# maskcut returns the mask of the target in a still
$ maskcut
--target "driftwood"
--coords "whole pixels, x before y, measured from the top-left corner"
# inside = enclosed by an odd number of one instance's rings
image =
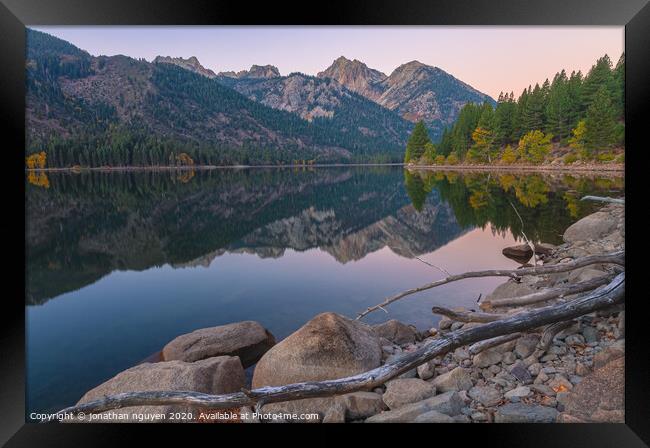
[[[572,326],[575,322],[573,319],[565,321],[557,322],[546,327],[543,332],[537,347],[541,350],[546,351],[550,346],[555,336],[561,331]]]
[[[508,315],[506,314],[489,313],[468,311],[455,311],[451,309],[439,306],[435,306],[431,308],[433,313],[443,315],[453,320],[467,323],[471,322],[488,323],[508,317]]]
[[[273,387],[269,386],[253,390],[221,395],[214,395],[185,391],[167,391],[135,392],[112,395],[80,405],[63,409],[59,414],[95,413],[132,406],[155,405],[180,405],[214,409],[223,409],[255,405],[260,402],[269,403],[344,394],[361,390],[370,390],[403,373],[459,347],[480,341],[527,330],[533,328],[575,318],[623,302],[625,289],[625,273],[621,273],[605,288],[582,296],[570,302],[558,304],[516,314],[505,319],[466,329],[462,329],[444,334],[434,339],[417,350],[408,353],[392,362],[367,372],[345,378],[315,382],[305,382]]]
[[[390,304],[407,296],[449,283],[469,278],[490,277],[508,277],[516,279],[526,275],[535,275],[565,272],[593,264],[615,264],[624,265],[624,251],[620,251],[604,255],[593,255],[577,259],[566,263],[562,263],[510,270],[491,270],[477,271],[454,275],[414,288],[399,293],[384,300],[382,303],[369,307],[364,311],[358,314],[356,320],[360,319],[372,312],[381,309],[385,311],[385,307]]]
[[[614,198],[596,196],[588,195],[583,197],[582,196],[581,200],[590,200],[595,201],[612,203],[623,204],[625,203],[624,199]]]
[[[471,355],[475,355],[481,352],[490,348],[495,347],[510,341],[515,340],[522,336],[522,333],[518,332],[515,333],[504,335],[478,342],[471,345],[468,349],[468,353]]]
[[[591,290],[608,283],[611,279],[607,276],[603,276],[597,278],[571,285],[564,285],[539,291],[522,296],[516,297],[481,301],[481,308],[486,309],[508,306],[518,306],[538,303],[579,293]]]

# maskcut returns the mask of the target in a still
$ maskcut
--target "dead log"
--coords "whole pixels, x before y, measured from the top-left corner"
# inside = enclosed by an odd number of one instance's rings
[[[504,335],[478,342],[471,345],[468,349],[468,353],[471,355],[475,355],[481,352],[490,348],[495,347],[510,341],[515,340],[522,336],[522,333],[518,332],[515,333]]]
[[[571,285],[563,285],[558,287],[546,289],[522,296],[509,298],[505,298],[490,300],[486,300],[481,303],[481,308],[486,309],[509,306],[518,306],[538,303],[579,293],[591,290],[608,283],[611,279],[607,276],[603,276],[586,281]]]
[[[270,403],[343,394],[363,390],[370,390],[403,373],[459,347],[480,341],[527,330],[533,328],[575,318],[623,302],[625,289],[625,274],[621,273],[605,288],[580,297],[570,302],[558,304],[516,314],[505,319],[466,329],[457,330],[438,337],[417,350],[406,354],[394,361],[367,372],[349,377],[333,380],[297,383],[281,386],[271,386],[222,395],[213,395],[195,392],[181,391],[167,391],[135,392],[112,395],[83,404],[61,410],[57,415],[85,413],[95,413],[132,406],[159,405],[181,405],[215,409],[223,409],[254,405],[259,402]]]
[[[557,322],[546,327],[543,332],[537,347],[541,350],[546,351],[550,346],[555,336],[561,331],[571,326],[576,322],[572,319],[567,321]]]
[[[508,277],[516,279],[526,275],[535,275],[565,272],[593,264],[615,264],[624,265],[624,251],[619,251],[610,254],[600,255],[593,255],[577,259],[566,263],[562,263],[510,270],[491,270],[468,272],[462,274],[452,275],[442,279],[414,288],[399,293],[384,300],[382,303],[369,307],[364,311],[358,314],[356,320],[359,320],[371,312],[381,309],[385,311],[385,307],[390,304],[407,296],[453,282],[469,278],[490,277]]]
[[[508,317],[507,314],[490,313],[467,311],[455,311],[448,308],[437,306],[432,307],[432,313],[443,315],[452,320],[469,323],[470,322],[475,322],[484,323],[491,322]]]
[[[623,204],[625,203],[624,199],[605,197],[604,197],[588,195],[581,198],[582,201],[586,200],[590,200],[594,201],[612,203]]]

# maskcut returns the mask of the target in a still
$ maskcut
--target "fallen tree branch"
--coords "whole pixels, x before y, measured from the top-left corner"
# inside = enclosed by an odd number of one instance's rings
[[[496,337],[475,343],[468,348],[468,353],[471,355],[475,355],[481,352],[490,348],[495,347],[510,341],[515,340],[522,336],[522,333],[519,332]]]
[[[625,273],[621,273],[605,288],[580,297],[570,302],[558,304],[520,313],[499,321],[490,322],[483,325],[451,332],[433,340],[417,350],[410,352],[390,363],[381,366],[370,371],[349,377],[333,380],[297,383],[281,386],[269,386],[245,392],[239,392],[221,395],[213,395],[195,392],[177,391],[134,392],[111,395],[60,411],[57,415],[85,413],[97,413],[131,406],[170,405],[192,406],[202,408],[223,409],[253,405],[261,400],[268,403],[344,394],[361,390],[370,390],[403,373],[459,347],[483,340],[518,332],[560,321],[568,320],[623,302],[625,289]]]
[[[620,251],[604,255],[593,255],[581,258],[565,263],[510,270],[491,270],[468,272],[462,274],[452,275],[442,279],[414,288],[399,293],[386,299],[380,304],[369,307],[364,311],[358,314],[356,320],[359,320],[371,312],[384,308],[388,305],[407,296],[449,283],[469,278],[490,277],[504,277],[517,278],[527,275],[535,275],[565,272],[593,264],[604,264],[608,263],[615,264],[624,265],[624,251]]]
[[[607,276],[603,276],[597,278],[571,285],[564,285],[539,291],[522,296],[516,297],[486,300],[481,303],[481,308],[486,309],[508,306],[518,306],[532,304],[546,301],[557,298],[562,298],[574,294],[591,290],[608,283],[611,279]]]
[[[575,323],[573,319],[565,321],[557,322],[546,327],[542,334],[539,342],[537,346],[541,350],[546,351],[550,346],[555,336],[561,331],[569,327]]]
[[[452,320],[469,323],[470,322],[475,322],[484,323],[491,322],[508,317],[507,314],[490,313],[467,311],[455,311],[448,308],[437,306],[432,307],[432,313],[443,315]]]
[[[596,196],[588,195],[581,198],[581,201],[588,200],[603,202],[622,204],[626,203],[625,202],[624,199],[614,198]]]

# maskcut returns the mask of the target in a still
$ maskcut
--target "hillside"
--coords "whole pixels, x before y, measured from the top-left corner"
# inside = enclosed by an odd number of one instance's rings
[[[219,82],[194,59],[158,58],[158,62],[152,63],[123,56],[94,56],[60,39],[28,29],[27,76],[27,122],[28,154],[45,150],[49,167],[82,166],[164,165],[187,162],[179,155],[186,152],[195,163],[207,164],[290,163],[296,160],[312,160],[319,162],[398,160],[411,125],[391,113],[349,92],[342,95],[355,98],[338,99],[360,107],[339,109],[330,117],[312,117],[310,122],[289,111],[280,110],[252,100]],[[254,79],[257,72],[268,73],[268,67],[253,68],[243,79]]]

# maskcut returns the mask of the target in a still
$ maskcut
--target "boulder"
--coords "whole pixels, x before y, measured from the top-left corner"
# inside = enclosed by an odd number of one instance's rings
[[[412,421],[415,423],[454,423],[455,419],[447,415],[434,410],[432,410],[418,416]]]
[[[564,411],[558,420],[564,422],[571,421],[575,419],[585,422],[601,422],[624,423],[624,417],[625,361],[625,357],[621,356],[595,370],[569,391],[563,399]]]
[[[368,423],[409,423],[415,421],[416,418],[431,411],[436,411],[449,416],[454,416],[460,414],[464,404],[462,400],[457,392],[446,392],[446,393],[432,397],[422,401],[405,405],[397,409],[384,412],[373,416],[365,420]]]
[[[364,391],[346,394],[339,397],[339,400],[344,404],[346,411],[346,418],[349,420],[355,420],[364,419],[379,413],[384,410],[387,409],[381,395],[373,392],[362,392]]]
[[[437,392],[447,392],[454,391],[469,390],[473,385],[469,371],[466,369],[461,367],[457,367],[450,371],[434,378],[431,382],[436,388]]]
[[[373,330],[379,337],[383,337],[396,344],[403,345],[417,341],[417,330],[413,327],[400,322],[394,319],[393,319],[381,324],[373,326]]]
[[[568,278],[569,283],[573,284],[583,282],[602,277],[608,275],[608,273],[604,271],[588,266],[574,270],[569,273]]]
[[[77,404],[81,404],[115,394],[128,392],[169,390],[173,391],[178,390],[199,392],[211,394],[221,394],[237,392],[245,385],[245,373],[239,358],[230,356],[220,356],[194,362],[174,361],[139,364],[120,373],[84,394]],[[191,412],[196,415],[196,409],[186,406],[175,405],[171,406],[141,406],[127,407],[113,411],[109,411],[120,415],[120,422],[129,421],[138,421],[133,414],[167,414],[178,412]]]
[[[507,247],[502,250],[502,254],[506,257],[523,264],[529,261],[533,254],[532,248],[526,244],[518,245]]]
[[[475,386],[470,389],[468,393],[469,397],[487,407],[494,406],[498,404],[501,401],[502,397],[501,393],[494,388],[489,386]]]
[[[397,379],[390,381],[386,384],[386,390],[382,397],[385,404],[392,410],[410,403],[419,402],[436,394],[436,387],[430,383],[418,378],[408,378],[406,379]]]
[[[538,405],[532,405],[521,403],[510,403],[498,408],[495,413],[495,417],[494,421],[497,423],[550,423],[555,422],[559,411],[550,407]]]
[[[540,336],[533,334],[525,334],[517,340],[515,347],[515,351],[517,355],[523,359],[533,354],[540,340]]]
[[[278,423],[341,423],[347,421],[364,419],[387,409],[381,395],[373,392],[355,392],[338,396],[313,398],[267,404],[263,406],[263,413],[279,415],[284,414],[313,414],[317,416],[309,420],[304,420],[277,418],[266,421]]]
[[[417,372],[417,376],[421,379],[425,380],[429,379],[433,377],[435,373],[435,366],[433,362],[429,361],[421,365],[416,368]]]
[[[524,363],[520,361],[518,361],[510,368],[509,372],[515,379],[524,384],[528,384],[528,383],[532,382],[532,377],[531,373]]]
[[[269,350],[257,363],[252,380],[252,387],[277,386],[298,382],[334,379],[350,376],[372,370],[380,365],[382,352],[379,340],[369,326],[328,311],[317,316]]]
[[[595,370],[596,369],[603,366],[613,360],[625,355],[625,341],[626,340],[622,339],[615,342],[596,354],[593,360]]]
[[[550,255],[558,248],[555,245],[547,243],[535,243],[534,246],[535,250],[533,251],[537,254],[542,255]]]
[[[529,396],[531,394],[531,390],[529,387],[525,386],[520,386],[507,392],[506,392],[504,396],[509,399],[515,397],[516,397],[520,398]]]
[[[473,361],[473,366],[480,368],[488,367],[495,364],[501,362],[503,354],[498,351],[492,348],[490,348],[481,352],[474,356]]]
[[[486,297],[486,301],[496,300],[496,299],[517,297],[529,294],[535,291],[535,288],[526,283],[520,283],[513,281],[508,281],[503,283],[496,287],[491,294]]]
[[[598,240],[614,232],[617,228],[618,222],[610,213],[599,211],[581,219],[566,229],[563,236],[564,241],[568,243],[573,243],[579,241]]]
[[[253,321],[245,321],[219,326],[199,329],[190,333],[179,336],[167,344],[162,351],[164,361],[179,360],[189,362],[224,355],[239,357],[244,368],[251,366],[259,360],[269,349],[275,345],[275,339],[273,335],[258,323]]]

